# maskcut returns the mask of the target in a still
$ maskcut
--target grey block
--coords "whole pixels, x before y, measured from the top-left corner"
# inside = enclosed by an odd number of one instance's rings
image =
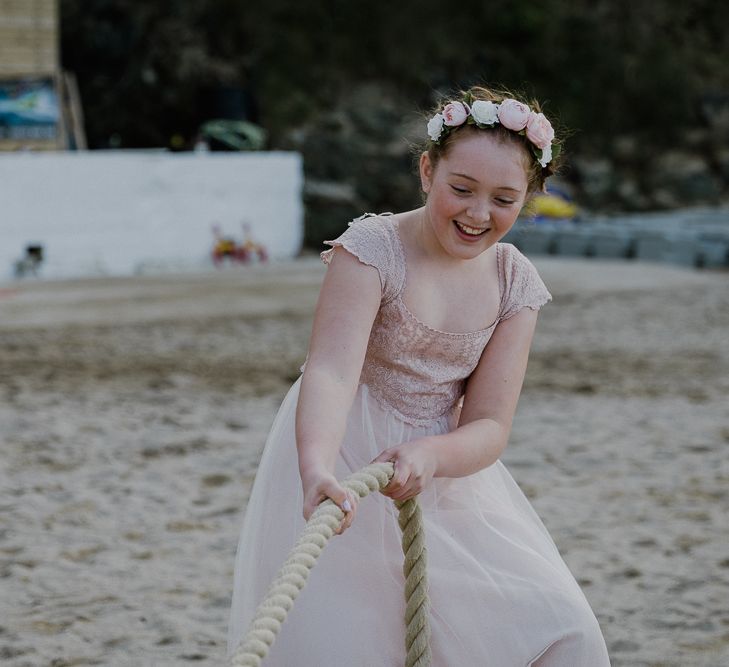
[[[609,231],[607,230],[594,232],[591,239],[591,247],[593,256],[600,258],[628,258],[632,256],[634,252],[633,246],[634,242],[632,234],[618,229]]]
[[[533,227],[523,228],[521,232],[519,248],[526,254],[550,254],[553,250],[553,242],[555,234],[554,230],[549,227],[535,226]]]
[[[664,255],[664,260],[671,263],[694,267],[700,266],[701,260],[701,247],[698,238],[684,238],[686,239],[677,238],[672,240],[672,244],[670,250]]]
[[[701,253],[700,262],[701,266],[707,268],[724,268],[729,267],[729,239],[699,237],[699,244]]]
[[[513,226],[501,240],[501,242],[510,243],[517,247],[520,251],[522,248],[521,243],[523,236],[524,230],[518,227],[518,223]]]
[[[666,257],[670,254],[672,244],[666,235],[659,232],[635,231],[635,257],[640,260],[657,261],[665,261]]]
[[[559,255],[584,257],[590,254],[590,245],[591,233],[589,229],[573,228],[563,228],[556,233],[554,243],[554,252]]]

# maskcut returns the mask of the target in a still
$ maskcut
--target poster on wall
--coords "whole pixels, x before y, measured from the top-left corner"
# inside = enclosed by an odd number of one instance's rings
[[[0,148],[17,148],[41,146],[57,147],[60,142],[61,109],[54,78],[20,79],[0,79]]]

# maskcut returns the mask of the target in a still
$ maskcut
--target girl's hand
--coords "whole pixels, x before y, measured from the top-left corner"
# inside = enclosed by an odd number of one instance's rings
[[[303,508],[304,519],[308,521],[318,505],[327,498],[331,499],[345,512],[345,516],[336,534],[342,534],[352,523],[356,514],[357,504],[360,497],[354,492],[341,486],[332,473],[323,469],[318,469],[302,476],[302,484],[304,497]]]
[[[381,492],[394,500],[404,501],[416,496],[429,484],[435,473],[437,464],[434,441],[430,438],[423,437],[386,449],[371,462],[380,462],[393,461],[395,468],[395,473],[389,483]]]

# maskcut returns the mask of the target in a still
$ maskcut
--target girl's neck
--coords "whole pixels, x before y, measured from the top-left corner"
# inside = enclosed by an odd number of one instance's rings
[[[471,260],[454,257],[445,252],[434,233],[428,215],[428,211],[426,206],[406,212],[401,218],[407,228],[406,234],[420,257],[427,261],[440,265],[443,269],[462,267],[468,264]]]

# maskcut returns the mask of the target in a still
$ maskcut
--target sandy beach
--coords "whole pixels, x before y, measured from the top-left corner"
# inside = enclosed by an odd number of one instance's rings
[[[223,665],[234,554],[245,506],[265,438],[279,404],[304,360],[317,293],[325,268],[315,255],[295,261],[209,273],[5,284],[0,289],[0,664],[9,667]],[[543,520],[601,622],[614,667],[722,667],[729,661],[729,273],[685,269],[659,264],[535,257],[534,261],[555,298],[541,312],[525,384],[509,444],[502,459]]]

